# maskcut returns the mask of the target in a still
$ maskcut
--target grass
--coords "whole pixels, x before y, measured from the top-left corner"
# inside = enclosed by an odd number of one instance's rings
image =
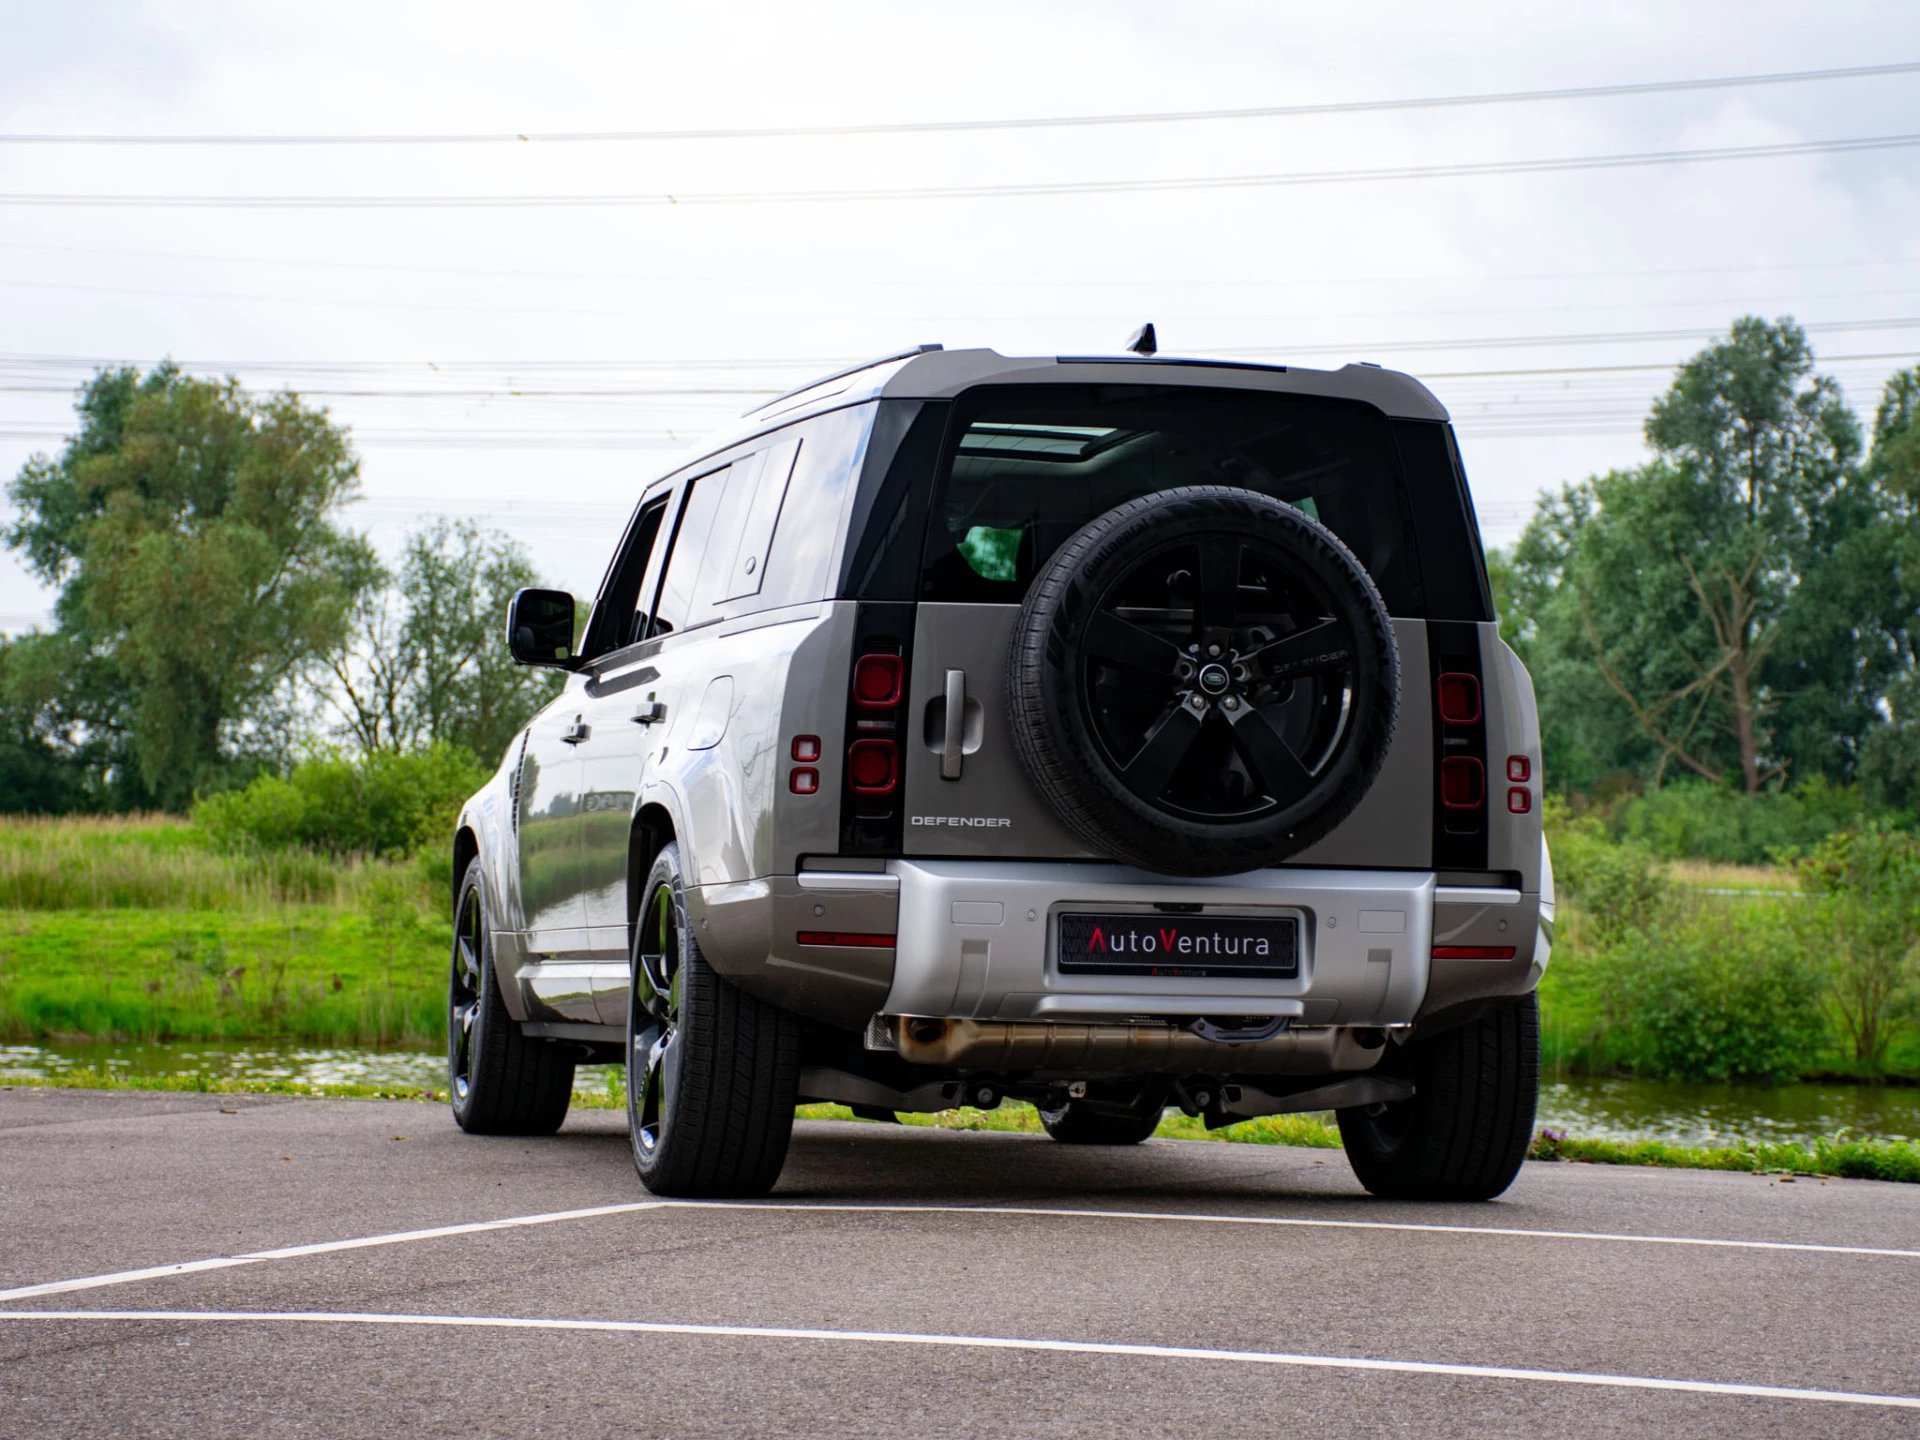
[[[1666,863],[1665,872],[1668,878],[1682,888],[1738,891],[1800,893],[1799,878],[1792,869],[1778,866],[1744,865],[1698,860],[1674,860]]]
[[[89,1038],[107,1040],[279,1040],[378,1046],[429,1043],[441,1037],[448,926],[414,914],[374,916],[317,904],[236,912],[120,908],[95,911],[18,911],[0,916],[0,1037],[11,1040]]]
[[[1630,1142],[1569,1137],[1544,1129],[1532,1144],[1531,1159],[1759,1173],[1783,1173],[1920,1183],[1920,1145],[1910,1142],[1872,1142],[1853,1139],[1841,1134],[1818,1140],[1810,1146],[1771,1143],[1725,1148],[1683,1147],[1656,1141]]]

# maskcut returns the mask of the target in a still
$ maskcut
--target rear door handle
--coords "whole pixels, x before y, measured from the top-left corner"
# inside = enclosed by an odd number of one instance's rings
[[[961,778],[963,766],[963,744],[965,731],[966,679],[964,669],[946,669],[944,688],[945,718],[941,752],[941,777],[953,781]]]
[[[576,745],[588,739],[591,733],[591,727],[579,718],[563,731],[560,738],[568,745]]]
[[[637,709],[632,718],[633,723],[644,726],[648,726],[664,720],[667,712],[666,703],[659,701],[651,701]]]

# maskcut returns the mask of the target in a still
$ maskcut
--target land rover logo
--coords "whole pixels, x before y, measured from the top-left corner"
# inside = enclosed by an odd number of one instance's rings
[[[1229,671],[1222,665],[1215,663],[1206,665],[1199,671],[1198,678],[1201,688],[1211,695],[1219,695],[1227,689],[1230,683]]]

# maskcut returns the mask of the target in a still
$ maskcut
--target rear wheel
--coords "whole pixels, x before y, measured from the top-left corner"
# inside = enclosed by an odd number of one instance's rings
[[[646,883],[636,929],[627,1030],[627,1095],[632,1151],[640,1179],[653,1194],[685,1197],[745,1197],[765,1194],[776,1183],[787,1153],[797,1100],[799,1028],[793,1016],[734,987],[707,964],[687,925],[683,875],[677,846],[669,843],[655,861]]]
[[[1371,1193],[1386,1198],[1465,1201],[1490,1199],[1506,1190],[1517,1176],[1531,1139],[1538,1088],[1538,1009],[1535,995],[1497,1003],[1469,1022],[1409,1045],[1399,1067],[1415,1085],[1415,1095],[1404,1101],[1339,1110],[1337,1116],[1344,1147],[1358,1179]]]
[[[1112,1146],[1136,1145],[1151,1137],[1157,1129],[1165,1109],[1165,1096],[1156,1090],[1141,1096],[1136,1104],[1124,1108],[1114,1107],[1093,1108],[1085,1101],[1070,1100],[1059,1109],[1040,1109],[1042,1126],[1050,1137],[1064,1144]]]
[[[454,1117],[463,1130],[475,1134],[542,1135],[558,1131],[569,1109],[576,1064],[569,1053],[553,1043],[526,1037],[506,1009],[495,976],[481,861],[474,859],[463,877],[456,908],[448,1007],[450,1093]]]

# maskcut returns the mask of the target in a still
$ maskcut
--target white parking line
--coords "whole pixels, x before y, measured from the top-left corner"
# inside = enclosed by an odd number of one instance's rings
[[[1920,1260],[1920,1250],[1801,1242],[1647,1235],[1432,1223],[1045,1207],[834,1203],[765,1201],[749,1202],[649,1200],[292,1246],[57,1281],[0,1290],[0,1303],[310,1256],[660,1209],[736,1210],[834,1214],[841,1213],[960,1215],[1057,1218],[1460,1235],[1599,1243],[1712,1248]]]
[[[309,1256],[575,1220],[661,1208],[665,1201],[644,1201],[453,1225],[266,1250],[26,1286],[0,1292],[0,1301],[16,1300]]]
[[[1632,1234],[1620,1232],[1589,1232],[1417,1222],[1369,1221],[1294,1217],[1225,1215],[1078,1208],[917,1204],[880,1204],[761,1201],[665,1201],[667,1207],[867,1213],[920,1213],[1105,1219],[1178,1223],[1473,1235],[1514,1238],[1811,1253],[1920,1260],[1920,1249],[1856,1246],[1820,1243]]]
[[[997,1351],[1020,1351],[1198,1361],[1548,1383],[1920,1410],[1920,1397],[1742,1383],[1441,1362],[1075,1340],[924,1333],[582,1319],[304,1311],[131,1311],[0,1311],[0,1323],[20,1321],[359,1325],[590,1332],[924,1346]]]

